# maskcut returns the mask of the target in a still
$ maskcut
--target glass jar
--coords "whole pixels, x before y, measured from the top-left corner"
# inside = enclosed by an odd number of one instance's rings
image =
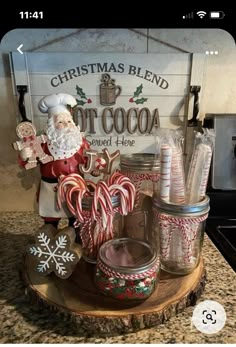
[[[152,248],[150,244],[143,241],[127,238],[121,238],[108,241],[101,246],[96,267],[95,282],[98,289],[104,294],[122,300],[143,300],[149,297],[155,289],[158,279],[160,264],[159,257],[154,248]]]
[[[121,237],[122,236],[130,237],[132,238],[149,241],[149,231],[151,230],[152,212],[152,195],[157,189],[157,184],[159,180],[160,163],[159,156],[149,153],[135,153],[133,154],[121,155],[120,160],[120,165],[121,173],[128,177],[134,185],[136,189],[136,194],[135,203],[133,211],[123,218],[124,225]]]
[[[83,255],[84,260],[90,263],[96,264],[99,249],[103,243],[115,237],[119,237],[122,226],[121,224],[122,222],[121,216],[118,211],[118,207],[120,206],[120,196],[115,196],[111,197],[112,205],[113,209],[113,213],[107,214],[107,218],[106,227],[104,228],[102,213],[97,215],[97,220],[92,222],[91,218],[92,214],[92,204],[94,197],[91,197],[87,197],[82,200],[82,207],[83,211],[84,223],[79,223],[79,235],[82,241]]]
[[[198,265],[200,258],[202,249],[205,225],[209,210],[209,197],[207,196],[200,202],[189,205],[182,205],[164,202],[156,197],[153,198],[153,209],[154,213],[153,228],[153,240],[156,239],[156,248],[160,249],[161,263],[161,268],[168,272],[176,274],[187,274],[192,272]]]

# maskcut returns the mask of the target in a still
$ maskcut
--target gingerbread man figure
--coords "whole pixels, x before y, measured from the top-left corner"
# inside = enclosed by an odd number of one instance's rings
[[[53,156],[48,155],[44,152],[42,148],[41,143],[46,143],[47,139],[48,138],[44,135],[36,136],[36,129],[34,125],[30,122],[23,122],[17,125],[16,131],[17,135],[20,139],[20,141],[17,141],[13,143],[13,148],[16,150],[20,151],[25,148],[29,148],[32,150],[32,154],[30,158],[28,160],[25,166],[26,169],[30,169],[33,168],[38,165],[37,164],[38,160],[42,163],[44,164],[54,160]]]

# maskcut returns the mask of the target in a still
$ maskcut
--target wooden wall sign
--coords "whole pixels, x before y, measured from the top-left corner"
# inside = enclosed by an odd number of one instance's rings
[[[203,75],[204,68],[205,54],[179,54],[92,53],[37,53],[25,52],[23,56],[13,51],[10,55],[15,92],[17,96],[16,85],[29,85],[30,94],[25,95],[25,100],[27,117],[33,121],[37,128],[43,130],[46,124],[47,117],[39,112],[37,105],[42,96],[54,93],[69,93],[77,99],[77,106],[74,110],[74,119],[80,126],[92,148],[100,152],[105,146],[111,152],[118,150],[122,153],[147,152],[152,153],[156,151],[156,129],[160,127],[167,128],[183,128],[186,121],[189,98],[189,84],[199,84],[198,78]]]

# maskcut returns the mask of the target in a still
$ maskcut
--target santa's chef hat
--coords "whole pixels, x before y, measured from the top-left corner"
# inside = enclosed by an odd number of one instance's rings
[[[39,101],[38,106],[39,110],[43,113],[48,113],[49,118],[50,117],[57,114],[62,113],[67,113],[71,115],[70,111],[68,110],[67,105],[71,106],[69,107],[74,107],[77,103],[74,97],[69,94],[61,93],[57,93],[59,94],[52,94],[47,96],[43,98]]]

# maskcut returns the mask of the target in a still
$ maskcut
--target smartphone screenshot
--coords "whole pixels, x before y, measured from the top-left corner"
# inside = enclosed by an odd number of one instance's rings
[[[235,203],[236,199],[236,66],[235,29],[233,25],[233,11],[220,6],[192,6],[175,11],[136,7],[130,12],[121,5],[89,6],[84,4],[79,8],[48,9],[43,6],[18,6],[12,11],[8,22],[0,27],[0,104],[2,113],[0,131],[0,232],[2,236],[1,257],[2,282],[0,294],[4,309],[1,318],[0,343],[215,343],[225,344],[236,343],[235,315],[236,227]],[[188,181],[197,197],[204,184],[204,199],[192,202],[183,207]],[[171,151],[172,163],[168,146],[161,152],[161,144],[178,143],[184,161],[179,164],[179,151]],[[200,162],[193,162],[193,155],[196,151],[196,139],[204,144]],[[210,157],[204,146],[208,145],[209,135],[212,142]],[[82,194],[95,198],[93,203],[83,201]],[[173,198],[171,208],[165,201],[167,193]],[[163,199],[161,203],[154,197],[160,193]],[[65,218],[69,231],[63,229]],[[57,210],[67,204],[60,215]],[[84,189],[85,179],[89,188]],[[91,10],[96,18],[90,18]]]

